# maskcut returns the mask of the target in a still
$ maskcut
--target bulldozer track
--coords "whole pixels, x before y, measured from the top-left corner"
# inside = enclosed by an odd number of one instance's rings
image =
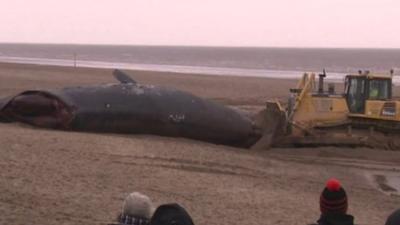
[[[394,172],[400,172],[400,166],[397,164],[389,162],[379,162],[368,160],[357,159],[335,158],[330,157],[310,156],[297,156],[277,153],[273,154],[273,153],[268,155],[272,157],[272,158],[283,161],[288,161],[306,164],[310,163],[315,164],[344,167],[371,171]]]
[[[222,163],[219,163],[207,161],[194,160],[165,157],[141,156],[130,156],[122,158],[116,155],[116,159],[111,162],[129,165],[140,166],[155,167],[169,169],[174,169],[183,171],[200,173],[221,174],[227,175],[247,177],[256,178],[264,178],[268,175],[264,171],[255,169]]]
[[[297,163],[318,165],[343,167],[352,169],[357,172],[364,176],[369,182],[369,183],[379,191],[383,193],[391,196],[400,197],[400,167],[397,163],[387,162],[380,162],[368,160],[357,159],[335,158],[330,157],[326,158],[322,158],[319,156],[295,156],[284,154],[271,154],[272,158],[283,161],[288,161]]]
[[[350,125],[357,128],[364,129],[368,129],[372,127],[377,131],[387,134],[400,134],[400,122],[396,121],[383,120],[373,119],[360,118],[356,117],[352,117],[352,121]]]
[[[336,126],[324,127],[317,127],[316,130],[324,132],[323,136],[331,136],[336,132],[344,133],[347,132],[347,137],[349,140],[353,138],[354,142],[350,144],[342,143],[339,141],[328,144],[334,146],[367,147],[376,149],[391,150],[400,150],[400,141],[396,140],[400,138],[400,123],[393,121],[388,121],[374,120],[362,118],[355,118],[350,122],[346,124],[341,124]],[[350,129],[352,131],[347,131]]]

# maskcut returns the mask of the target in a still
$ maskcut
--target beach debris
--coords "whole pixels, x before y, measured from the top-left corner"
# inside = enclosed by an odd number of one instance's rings
[[[200,98],[192,94],[166,87],[139,84],[122,71],[116,70],[114,75],[120,83],[79,87],[69,87],[59,90],[28,90],[14,96],[6,98],[0,101],[0,122],[20,122],[43,128],[77,131],[136,134],[149,134],[174,137],[182,137],[220,144],[242,147],[248,147],[257,141],[260,135],[250,119],[235,110],[205,99]]]

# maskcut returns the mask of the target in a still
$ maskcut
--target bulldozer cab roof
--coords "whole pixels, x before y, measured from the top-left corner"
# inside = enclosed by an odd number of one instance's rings
[[[363,73],[361,74],[352,74],[346,75],[346,77],[357,78],[365,78],[369,80],[374,79],[392,79],[392,75],[388,74],[381,74],[373,73],[375,74],[369,73]]]

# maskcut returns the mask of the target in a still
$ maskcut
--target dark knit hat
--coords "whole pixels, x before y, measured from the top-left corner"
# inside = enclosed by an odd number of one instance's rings
[[[336,179],[332,178],[327,181],[326,186],[322,192],[320,198],[320,210],[322,214],[335,213],[339,213],[346,214],[348,206],[347,197],[345,190],[342,188],[340,182]]]
[[[165,204],[158,207],[151,218],[150,225],[194,225],[194,224],[191,217],[190,216],[184,208],[177,204],[173,203],[174,204]]]
[[[399,225],[400,223],[400,209],[399,209],[395,211],[388,217],[388,218],[385,224],[386,225]]]

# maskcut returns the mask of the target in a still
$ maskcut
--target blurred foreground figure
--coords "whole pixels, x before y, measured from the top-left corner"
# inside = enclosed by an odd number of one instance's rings
[[[326,186],[323,190],[320,197],[320,207],[321,215],[317,223],[319,225],[354,225],[354,216],[347,214],[348,204],[347,196],[345,191],[338,180],[334,179],[327,180]]]
[[[175,203],[171,204],[165,204],[158,207],[154,213],[153,217],[151,219],[150,225],[194,225],[192,219],[188,213],[184,208],[179,205]]]
[[[386,225],[400,225],[400,209],[399,209],[395,211],[388,217],[388,218],[385,224]]]
[[[149,197],[138,192],[133,192],[126,197],[122,207],[122,211],[118,217],[116,225],[148,225],[154,209],[151,201]]]

